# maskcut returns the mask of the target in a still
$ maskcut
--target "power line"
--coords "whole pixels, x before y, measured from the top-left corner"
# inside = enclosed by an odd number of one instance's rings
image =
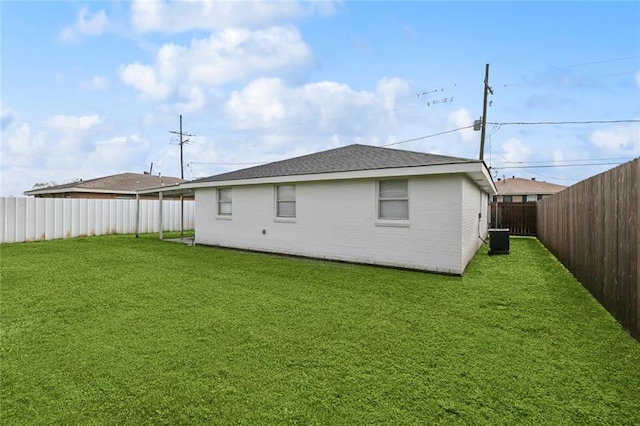
[[[579,124],[603,124],[626,123],[636,123],[640,122],[640,119],[627,119],[625,120],[599,120],[577,121],[550,121],[528,122],[489,122],[486,124],[491,124],[499,126],[510,125],[556,125]]]
[[[19,120],[11,118],[13,119],[8,120],[8,123],[25,124],[44,128],[48,130],[74,133],[94,133],[98,134],[103,133],[105,134],[109,132],[103,129],[87,128],[67,126],[43,122],[38,122]],[[95,123],[96,126],[103,123]]]
[[[619,157],[617,158],[594,158],[572,159],[563,160],[535,161],[530,161],[526,162],[524,161],[517,161],[513,162],[505,159],[509,163],[521,165],[526,164],[533,166],[534,165],[544,165],[549,164],[568,163],[577,162],[600,161],[630,161],[636,157]]]
[[[571,68],[576,67],[585,66],[604,63],[620,61],[639,57],[639,55],[635,55],[631,56],[611,59],[610,59],[595,61],[585,63],[570,65],[565,66]]]
[[[640,119],[629,119],[625,120],[601,120],[579,121],[551,121],[529,122],[487,122],[487,123],[495,126],[518,125],[556,125],[579,124],[602,124],[625,123],[635,123],[640,122]],[[474,127],[473,123],[472,125],[462,127],[437,133],[419,137],[383,145],[380,146],[390,146],[402,144],[448,134]]]
[[[472,125],[467,126],[441,132],[424,136],[406,140],[401,141],[382,145],[380,145],[384,147],[387,146],[392,146],[406,143],[425,139],[434,137],[459,131],[467,129],[474,127],[473,123]]]
[[[618,162],[608,162],[606,163],[594,163],[572,164],[559,164],[549,165],[527,166],[513,166],[493,167],[492,169],[496,170],[509,169],[527,169],[548,168],[571,167],[593,166],[606,165],[619,165],[624,163]]]
[[[215,166],[222,165],[257,165],[266,164],[266,162],[191,162],[186,165],[189,167],[194,164],[211,165],[217,165]]]

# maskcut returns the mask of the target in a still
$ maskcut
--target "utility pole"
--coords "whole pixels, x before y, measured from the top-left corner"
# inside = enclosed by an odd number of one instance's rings
[[[486,122],[488,93],[491,93],[493,96],[493,91],[489,84],[489,64],[486,64],[485,72],[484,87],[483,113],[481,120],[481,127],[480,150],[479,159],[483,161],[484,155],[485,136],[486,130]]]
[[[180,122],[180,128],[179,132],[174,131],[170,131],[170,133],[179,134],[180,139],[179,143],[180,149],[180,178],[184,180],[184,173],[183,148],[184,144],[188,143],[189,139],[184,140],[184,136],[189,137],[195,136],[194,135],[183,133],[182,115],[179,116]],[[180,236],[182,239],[184,231],[184,198],[181,194],[180,198],[181,208],[181,217]]]
[[[184,179],[183,145],[189,143],[189,139],[184,140],[184,137],[191,137],[195,135],[184,133],[183,132],[182,115],[180,115],[180,128],[179,132],[173,131],[169,132],[173,134],[179,135],[180,139],[179,143],[180,149],[180,179]]]

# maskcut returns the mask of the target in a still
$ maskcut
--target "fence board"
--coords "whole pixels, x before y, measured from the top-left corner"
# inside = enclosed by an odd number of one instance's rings
[[[640,172],[640,157],[609,171],[593,177],[538,202],[538,217],[537,233],[540,240],[574,275],[593,295],[634,337],[640,341],[640,300],[638,296],[640,289],[640,245],[638,232],[640,200],[639,188]]]
[[[134,234],[135,230],[136,200],[66,199],[9,197],[0,197],[0,243],[7,243],[54,239],[118,233],[123,234]],[[158,200],[140,200],[141,233],[159,232],[159,215],[160,205]],[[163,203],[163,231],[177,231],[181,229],[180,202],[166,199]],[[184,203],[184,230],[194,229],[195,202],[187,199]]]
[[[537,226],[536,203],[491,203],[491,228],[508,228],[511,235],[531,236],[535,236]]]

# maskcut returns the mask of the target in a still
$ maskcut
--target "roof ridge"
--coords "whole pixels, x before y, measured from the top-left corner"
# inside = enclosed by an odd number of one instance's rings
[[[361,144],[352,144],[290,158],[201,178],[191,181],[191,183],[198,183],[231,180],[316,174],[368,170],[436,165],[459,163],[476,163],[482,161],[472,159],[391,148]]]

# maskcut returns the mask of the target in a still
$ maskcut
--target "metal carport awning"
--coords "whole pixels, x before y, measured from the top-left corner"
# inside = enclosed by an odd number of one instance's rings
[[[183,198],[186,196],[194,196],[194,189],[181,188],[181,184],[177,184],[173,185],[144,189],[136,191],[136,212],[135,233],[136,239],[139,235],[140,213],[140,195],[157,195],[160,202],[159,205],[159,239],[163,240],[163,218],[162,203],[164,196],[179,196],[181,203],[180,231],[182,236],[184,229],[184,215]]]

